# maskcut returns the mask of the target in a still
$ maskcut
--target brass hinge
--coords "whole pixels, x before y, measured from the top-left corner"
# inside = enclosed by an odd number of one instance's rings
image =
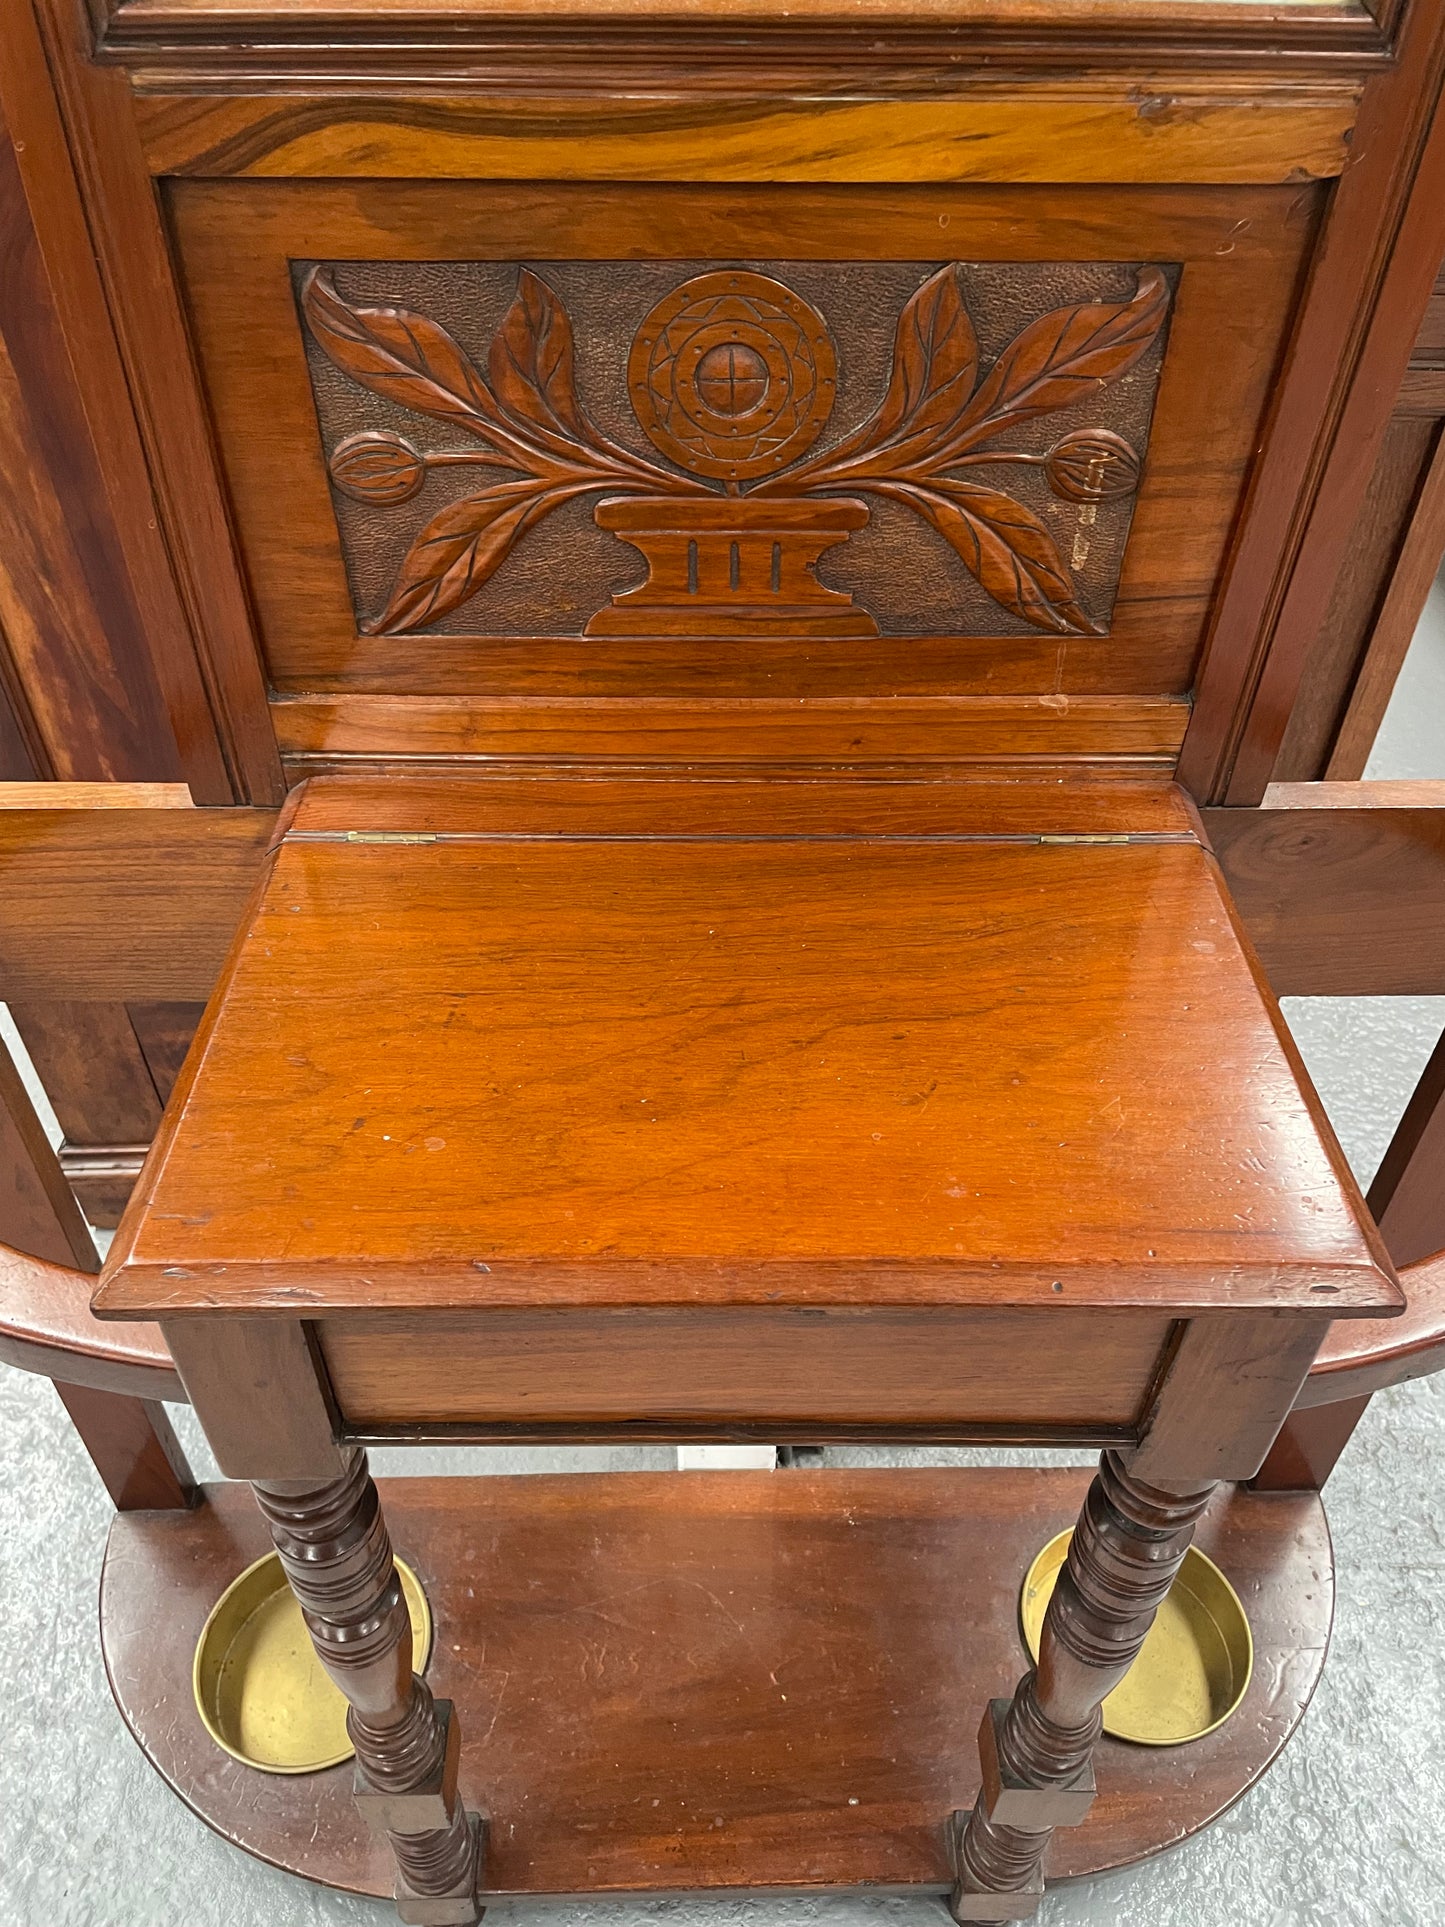
[[[377,831],[348,831],[345,839],[350,843],[375,844],[429,844],[439,839],[435,833],[420,833]]]
[[[1155,837],[1137,838],[1129,834],[1041,834],[1038,839],[1039,843],[1047,845],[1123,845],[1136,841],[1156,841]]]

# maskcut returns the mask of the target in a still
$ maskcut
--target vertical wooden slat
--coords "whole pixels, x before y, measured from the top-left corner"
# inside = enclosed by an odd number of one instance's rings
[[[1445,1247],[1445,1034],[1441,1037],[1419,1081],[1366,1196],[1396,1268],[1420,1262]]]
[[[32,1256],[91,1272],[99,1271],[100,1261],[94,1241],[10,1053],[0,1043],[0,1241]]]
[[[1362,777],[1396,682],[1445,551],[1445,430],[1440,433],[1379,613],[1325,771],[1326,780],[1349,781]]]

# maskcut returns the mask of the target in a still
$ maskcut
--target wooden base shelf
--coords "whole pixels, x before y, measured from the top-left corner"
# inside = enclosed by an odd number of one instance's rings
[[[594,1893],[947,1889],[952,1880],[947,1819],[975,1798],[977,1725],[986,1698],[1008,1692],[1026,1664],[1017,1624],[1017,1586],[1034,1552],[1076,1514],[1089,1474],[1073,1470],[934,1469],[458,1478],[382,1482],[394,1543],[422,1576],[437,1619],[432,1688],[455,1700],[462,1723],[464,1799],[490,1815],[488,1893],[533,1897]],[[204,1734],[190,1696],[191,1655],[205,1615],[225,1584],[269,1543],[245,1486],[210,1486],[194,1513],[122,1513],[113,1523],[102,1580],[101,1627],[107,1669],[118,1704],[146,1756],[192,1810],[234,1844],[270,1863],[338,1889],[380,1896],[391,1891],[389,1850],[366,1834],[352,1801],[350,1766],[297,1780],[261,1775],[226,1758]],[[1105,1740],[1096,1761],[1101,1796],[1085,1826],[1055,1835],[1047,1874],[1059,1881],[1134,1863],[1187,1838],[1223,1813],[1260,1777],[1297,1727],[1322,1670],[1333,1607],[1332,1555],[1322,1507],[1313,1494],[1258,1495],[1228,1486],[1209,1508],[1196,1540],[1228,1573],[1246,1603],[1258,1652],[1254,1679],[1243,1707],[1221,1731],[1183,1749],[1154,1750]]]

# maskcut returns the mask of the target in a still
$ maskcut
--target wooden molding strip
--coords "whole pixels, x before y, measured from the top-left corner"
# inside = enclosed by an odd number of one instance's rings
[[[1006,57],[1013,68],[1064,72],[1081,65],[1265,70],[1296,78],[1304,71],[1362,72],[1389,62],[1397,8],[1339,0],[1075,0],[1041,8],[1035,0],[921,0],[902,18],[889,0],[862,0],[846,9],[836,0],[723,0],[715,7],[682,0],[658,8],[643,0],[574,0],[562,9],[524,0],[395,0],[381,7],[368,0],[158,0],[99,0],[96,39],[99,58],[131,66],[148,85],[298,79],[334,92],[362,77],[465,81],[468,91],[506,83],[605,93],[628,81],[659,89],[683,82],[691,92],[764,75],[769,92],[865,76],[871,93],[932,92],[935,75],[956,87],[962,75]]]
[[[273,699],[272,712],[282,756],[463,757],[608,760],[633,764],[736,764],[810,760],[845,765],[1030,757],[1170,761],[1177,752],[1190,711],[1185,699],[1057,696],[773,699],[585,699],[310,695]]]

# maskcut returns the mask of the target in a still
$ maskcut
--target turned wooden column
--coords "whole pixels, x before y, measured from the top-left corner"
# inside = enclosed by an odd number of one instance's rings
[[[961,1829],[951,1911],[957,1922],[1003,1923],[1032,1915],[1043,1894],[1042,1862],[1054,1827],[1082,1822],[1095,1795],[1091,1756],[1102,1729],[1101,1703],[1129,1669],[1177,1572],[1213,1485],[1180,1494],[1157,1489],[1132,1477],[1119,1453],[1105,1452],[1074,1529],[1070,1550],[1045,1616],[1037,1668],[1021,1680],[1011,1701],[992,1701],[979,1731],[982,1781],[977,1803]]]
[[[349,1700],[348,1729],[356,1750],[355,1796],[371,1826],[388,1834],[397,1862],[396,1902],[401,1919],[413,1927],[470,1927],[482,1917],[475,1895],[480,1875],[481,1821],[465,1811],[457,1795],[459,1731],[449,1702],[435,1702],[426,1683],[413,1672],[411,1629],[378,1496],[362,1449],[345,1448],[342,1475],[324,1483],[253,1482],[253,1489],[323,1665]]]

